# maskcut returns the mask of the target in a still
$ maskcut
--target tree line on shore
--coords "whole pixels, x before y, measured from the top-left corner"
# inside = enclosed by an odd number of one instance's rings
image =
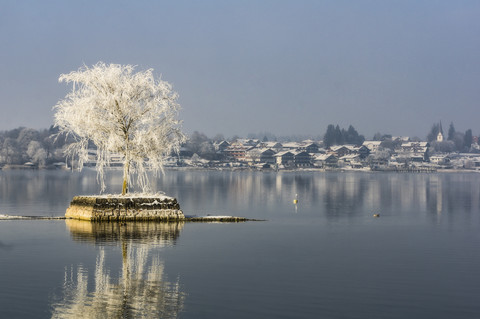
[[[47,129],[36,130],[31,128],[21,127],[5,131],[0,131],[0,166],[9,165],[20,165],[28,162],[41,167],[50,166],[58,162],[65,162],[66,158],[63,151],[66,145],[72,143],[73,139],[58,135],[58,129],[52,126]],[[474,141],[472,130],[468,129],[464,132],[457,132],[452,122],[449,127],[448,132],[444,132],[441,123],[434,123],[427,135],[426,141],[430,143],[430,147],[433,152],[469,152]],[[215,149],[215,144],[224,140],[232,142],[240,137],[236,136],[226,139],[221,133],[210,138],[202,132],[194,131],[183,146],[189,153],[197,155],[208,160],[218,159],[218,154]],[[365,141],[365,137],[357,132],[355,128],[351,125],[346,129],[334,124],[330,124],[323,135],[311,138],[315,140],[322,140],[324,149],[334,145],[350,144],[360,145]],[[277,141],[282,142],[295,141],[309,138],[305,136],[278,137],[270,133],[248,134],[247,137],[264,141]],[[390,134],[376,133],[371,140],[382,141],[381,145],[382,149],[394,149],[399,141],[395,141]],[[445,138],[440,141],[436,139],[441,132]],[[415,141],[421,139],[414,137],[410,139]]]
[[[450,123],[448,131],[444,133],[441,122],[433,124],[430,131],[427,136],[427,141],[429,142],[432,149],[437,152],[447,153],[452,152],[469,152],[474,141],[472,130],[468,129],[464,132],[460,132],[455,129],[453,122]],[[440,132],[444,138],[443,140],[439,141],[437,137]]]
[[[48,129],[35,130],[31,128],[21,127],[6,131],[0,132],[0,165],[17,165],[29,162],[39,166],[50,166],[57,162],[65,162],[65,156],[63,153],[63,147],[72,141],[65,138],[56,138],[57,129],[52,126]]]

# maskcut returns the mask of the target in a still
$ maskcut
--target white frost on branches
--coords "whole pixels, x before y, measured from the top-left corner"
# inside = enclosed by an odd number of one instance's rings
[[[180,107],[177,102],[178,94],[172,90],[172,86],[167,82],[154,78],[152,69],[141,72],[134,72],[135,67],[130,65],[108,64],[100,62],[90,68],[86,66],[70,73],[60,75],[59,82],[73,83],[73,90],[54,107],[55,113],[54,121],[62,133],[73,136],[75,140],[66,150],[67,155],[78,158],[80,168],[88,158],[88,145],[90,140],[97,146],[97,170],[102,192],[106,189],[104,181],[104,168],[108,166],[112,154],[123,154],[124,168],[124,182],[122,194],[126,193],[133,175],[137,175],[136,183],[146,193],[149,189],[147,170],[152,169],[156,174],[163,169],[164,159],[173,151],[179,152],[180,144],[185,141],[185,135],[181,132],[180,123],[176,118]]]

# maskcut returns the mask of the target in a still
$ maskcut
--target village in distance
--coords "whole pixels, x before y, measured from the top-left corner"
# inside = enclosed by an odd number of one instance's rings
[[[372,138],[367,140],[350,125],[348,129],[342,129],[337,125],[329,125],[323,137],[302,139],[296,138],[277,138],[267,133],[262,137],[252,134],[247,138],[234,137],[226,140],[221,134],[209,139],[205,134],[194,132],[182,146],[179,153],[166,158],[165,167],[173,169],[184,168],[211,169],[297,170],[352,170],[430,172],[440,170],[480,170],[480,148],[477,136],[473,136],[470,129],[465,132],[456,132],[452,122],[445,133],[441,123],[435,123],[424,141],[416,137],[383,135],[378,133]],[[13,130],[0,132],[0,169],[70,169],[76,167],[75,161],[65,157],[63,150],[72,142],[71,138],[56,136],[57,130],[53,127],[43,130],[38,130],[21,127]],[[89,160],[83,165],[96,167],[96,150],[93,144],[89,149]],[[111,154],[110,167],[121,167],[123,163],[120,155]]]

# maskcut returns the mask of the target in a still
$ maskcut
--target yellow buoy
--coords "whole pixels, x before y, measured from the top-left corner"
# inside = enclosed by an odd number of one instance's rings
[[[295,199],[293,201],[294,204],[297,204],[298,202],[298,194],[296,194]]]

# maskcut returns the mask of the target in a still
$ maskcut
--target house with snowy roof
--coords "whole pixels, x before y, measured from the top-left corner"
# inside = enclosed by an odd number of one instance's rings
[[[401,161],[401,162],[405,161],[420,162],[426,161],[428,158],[428,149],[430,145],[428,142],[404,142],[397,148],[395,150],[397,161]]]
[[[224,141],[216,142],[213,144],[215,149],[215,151],[219,152],[223,152],[226,148],[230,146],[230,143],[226,142],[228,141],[222,140]]]
[[[301,143],[298,149],[301,150],[305,151],[309,153],[318,153],[319,149],[319,148],[318,144],[312,141],[305,141]]]
[[[336,167],[338,163],[338,157],[331,153],[329,154],[319,154],[314,156],[313,159],[313,165],[317,167]]]
[[[228,147],[224,149],[223,153],[226,158],[231,160],[240,161],[245,161],[247,152],[252,149],[254,148],[250,146],[245,146],[237,144],[233,144]]]
[[[278,152],[282,150],[283,146],[281,143],[273,141],[268,141],[264,142],[260,142],[258,146],[262,148],[265,148],[275,150],[273,151]]]
[[[448,155],[434,155],[429,158],[431,163],[433,163],[439,165],[445,165],[450,164],[450,157],[449,159]]]
[[[399,157],[407,158],[412,161],[420,162],[426,160],[428,156],[428,150],[429,146],[430,146],[428,142],[406,142],[401,144],[400,148],[395,151],[398,153]]]
[[[288,151],[283,151],[274,155],[275,161],[277,165],[289,166],[293,166],[294,164],[294,155],[292,152]]]
[[[350,146],[348,145],[333,145],[335,146],[331,146],[330,149],[331,153],[335,153],[338,157],[341,157],[345,155],[350,154],[353,152]]]
[[[379,148],[382,141],[364,141],[362,145],[369,149],[370,153],[375,153]]]
[[[252,148],[246,152],[245,159],[245,161],[253,165],[254,164],[262,163],[271,164],[275,164],[275,160],[274,156],[276,153],[274,150],[266,148]]]
[[[296,167],[309,167],[312,165],[311,160],[311,155],[306,151],[296,151],[298,152],[293,152],[294,159],[294,163]]]
[[[349,166],[352,168],[359,168],[363,167],[363,164],[361,162],[362,159],[360,154],[356,153],[358,154],[348,154],[339,158],[338,161],[342,163],[343,163],[343,165]]]
[[[283,150],[294,151],[300,148],[301,146],[301,144],[297,142],[285,142],[287,143],[282,143],[283,149]]]
[[[370,151],[366,146],[362,145],[360,146],[347,146],[351,151],[350,155],[351,154],[354,154],[359,155],[360,160],[361,159],[365,159],[370,153]]]

